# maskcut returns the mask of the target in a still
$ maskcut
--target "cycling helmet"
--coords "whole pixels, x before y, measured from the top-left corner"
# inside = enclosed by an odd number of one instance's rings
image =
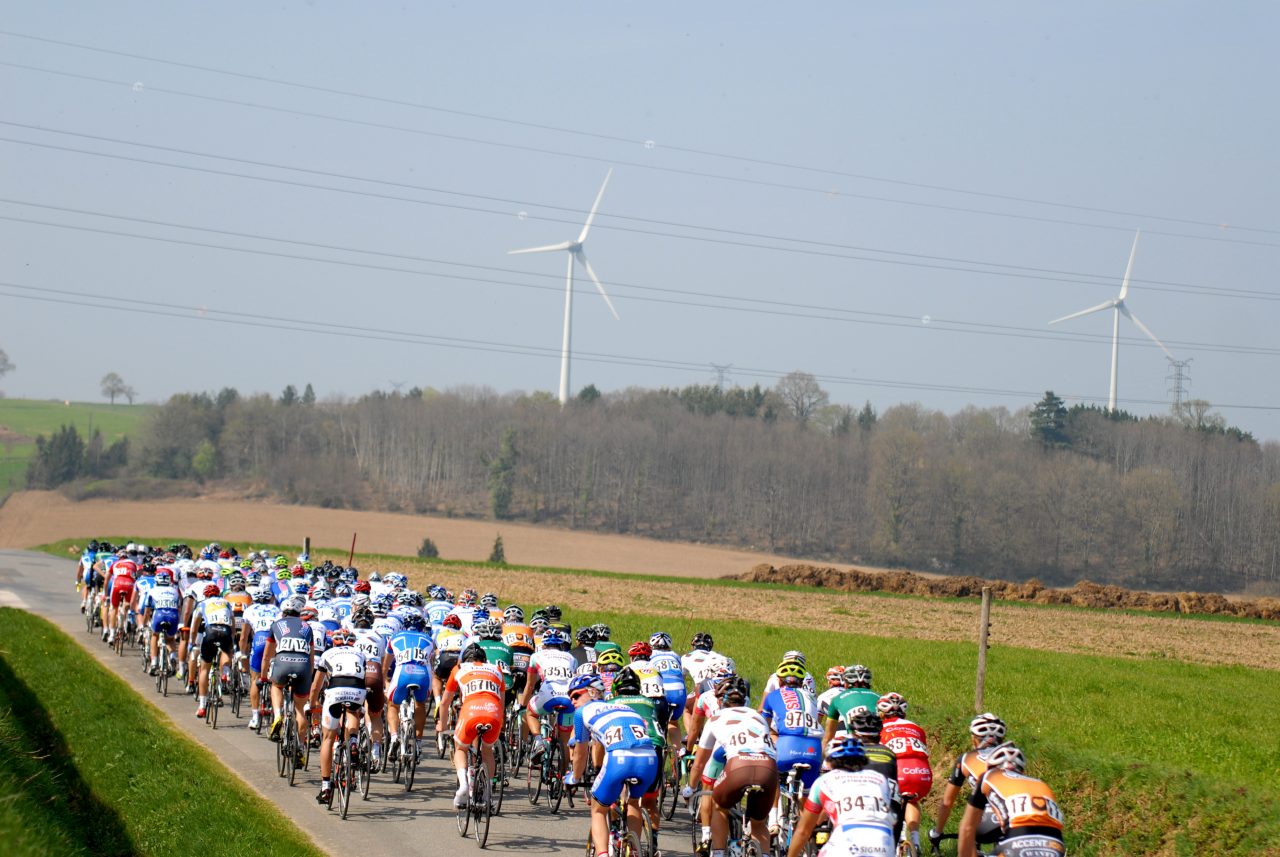
[[[736,672],[735,668],[727,664],[722,664],[712,676],[712,682],[713,688],[718,687],[721,683],[730,678],[736,677]]]
[[[980,746],[987,746],[997,744],[1004,740],[1006,733],[1006,725],[1002,720],[992,713],[988,712],[979,715],[972,720],[969,727],[971,735],[978,740]]]
[[[370,596],[365,593],[355,593],[352,598],[352,606],[353,610],[363,606],[364,607],[370,607],[372,603]]]
[[[368,581],[360,580],[355,582],[352,589],[354,593],[362,593],[366,594],[371,593],[372,589],[371,585]]]
[[[593,626],[584,626],[577,631],[575,636],[577,640],[582,646],[587,647],[593,646],[597,639]]]
[[[557,605],[551,604],[544,607],[544,612],[549,622],[558,622],[562,617],[562,609]]]
[[[542,642],[543,646],[549,648],[562,647],[567,644],[566,638],[557,629],[549,628],[542,637]]]
[[[652,635],[648,641],[652,649],[661,650],[670,650],[672,645],[672,639],[670,635],[665,632],[660,631]]]
[[[423,631],[425,627],[425,621],[423,616],[415,611],[404,616],[401,621],[404,629],[414,631]]]
[[[334,647],[353,645],[355,641],[355,635],[350,631],[344,628],[340,628],[331,634],[331,642]]]
[[[1004,742],[991,749],[985,759],[991,768],[1010,770],[1020,772],[1024,771],[1026,764],[1026,759],[1023,751],[1012,742]]]
[[[629,668],[624,668],[617,673],[614,679],[612,687],[612,691],[615,696],[624,695],[639,695],[641,690],[641,684],[639,676]]]
[[[285,599],[280,606],[282,614],[287,616],[291,615],[298,616],[305,606],[305,600],[302,596],[294,595]]]
[[[263,588],[259,588],[253,594],[252,599],[254,603],[263,604],[269,604],[274,603],[274,597],[270,590]]]
[[[302,620],[308,622],[316,621],[319,615],[318,610],[312,606],[307,606],[302,608],[299,615]]]
[[[447,591],[443,586],[436,584],[428,586],[428,594],[433,601],[445,600],[447,595]]]
[[[94,553],[98,552],[100,548],[100,543],[96,540],[91,540],[87,546],[87,550]]]
[[[372,602],[371,606],[375,617],[378,618],[384,618],[389,615],[389,605],[385,602],[381,600]]]
[[[845,667],[837,665],[830,667],[826,674],[826,680],[829,687],[844,687],[844,677]]]
[[[637,641],[631,645],[628,651],[628,656],[633,660],[647,660],[652,657],[653,649],[650,644],[642,641]]]
[[[250,571],[245,577],[247,584],[251,586],[258,586],[261,582],[261,574],[257,571]]]
[[[713,649],[714,643],[712,635],[706,632],[699,632],[694,634],[691,644],[691,649],[708,651]]]
[[[486,662],[488,659],[488,655],[483,647],[476,643],[471,643],[463,650],[460,660],[462,662]]]
[[[461,630],[462,625],[460,617],[456,614],[450,614],[445,616],[441,623],[443,627],[457,630]]]
[[[844,681],[846,687],[870,687],[872,680],[872,673],[870,669],[860,664],[847,667],[844,673]]]
[[[876,707],[879,714],[883,719],[905,717],[908,705],[905,699],[899,693],[891,692],[880,697]]]
[[[371,627],[375,618],[371,609],[367,606],[362,606],[353,610],[351,614],[351,624],[356,627],[367,628]]]
[[[530,622],[540,620],[545,623],[549,622],[548,615],[544,609],[538,609],[533,612],[530,617]]]
[[[300,565],[295,565],[290,570],[290,576],[295,579],[304,577],[306,573],[304,568]]]
[[[805,668],[799,663],[793,660],[788,660],[781,663],[775,672],[781,685],[797,686],[802,683],[808,674]]]
[[[295,584],[294,589],[295,594],[303,595],[305,596],[311,594],[311,587],[306,582]]]
[[[571,698],[575,698],[581,694],[591,690],[595,690],[599,693],[603,694],[605,689],[603,683],[598,676],[592,675],[580,675],[571,680],[568,689],[568,693]]]
[[[246,578],[238,572],[234,572],[228,579],[228,585],[233,588],[240,587],[244,587],[246,584]]]
[[[731,699],[739,699],[738,705],[745,705],[749,697],[749,688],[746,681],[737,675],[728,677],[718,684],[715,690],[715,695],[724,705],[732,707]]]
[[[462,606],[475,607],[478,602],[478,594],[474,588],[468,588],[463,590],[458,599],[458,604]]]
[[[375,571],[370,574],[368,579],[370,583],[380,583],[382,579],[381,575],[376,571]]]
[[[859,706],[848,712],[845,716],[845,727],[860,738],[867,738],[874,741],[878,740],[881,731],[883,727],[883,723],[879,715],[864,706]]]
[[[333,588],[334,596],[340,598],[349,598],[352,594],[352,589],[346,582],[340,582]]]
[[[219,595],[220,591],[217,585],[213,583],[207,583],[203,590],[203,594],[205,598],[212,598]]]
[[[595,662],[600,669],[610,668],[619,669],[625,666],[626,662],[623,656],[619,651],[613,650],[609,650],[600,654]]]
[[[247,570],[252,568],[253,564],[252,560],[245,558],[240,561],[238,565],[243,570]]]
[[[510,605],[503,611],[503,620],[507,623],[523,623],[525,618],[523,609],[516,605]]]
[[[544,617],[534,617],[529,622],[530,629],[536,634],[543,634],[547,629],[549,624]]]
[[[488,619],[478,624],[475,628],[475,634],[483,640],[499,640],[502,635],[502,627],[500,623],[492,619]]]
[[[279,555],[274,558],[273,564],[276,569],[284,569],[288,567],[288,563],[286,559],[283,555]]]
[[[598,642],[606,642],[610,640],[611,636],[611,629],[607,624],[599,623],[593,626]]]
[[[173,577],[171,572],[166,569],[161,569],[156,572],[155,581],[157,585],[169,585],[173,583]]]
[[[855,738],[837,737],[832,740],[828,746],[826,757],[830,760],[848,760],[856,762],[866,763],[868,759],[866,751],[861,741]]]
[[[481,596],[479,600],[479,605],[487,609],[496,609],[499,605],[499,599],[496,593],[488,592]]]
[[[803,667],[807,667],[807,659],[802,651],[794,650],[790,650],[785,652],[782,660],[798,662]]]
[[[415,591],[409,590],[402,593],[399,598],[399,604],[403,606],[408,606],[417,608],[421,608],[424,603],[421,595]]]
[[[353,567],[349,567],[341,572],[340,577],[346,584],[353,584],[359,579],[357,569]]]

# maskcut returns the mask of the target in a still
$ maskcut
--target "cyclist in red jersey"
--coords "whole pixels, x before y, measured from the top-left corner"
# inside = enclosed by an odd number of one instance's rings
[[[903,818],[904,824],[903,839],[909,838],[917,854],[919,850],[920,803],[931,790],[933,778],[929,759],[926,734],[920,726],[905,718],[908,703],[900,694],[890,692],[881,697],[877,704],[877,711],[884,721],[879,741],[895,754],[898,771],[898,783],[905,805]]]

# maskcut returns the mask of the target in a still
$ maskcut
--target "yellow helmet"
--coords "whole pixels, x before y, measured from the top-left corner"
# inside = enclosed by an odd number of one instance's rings
[[[610,649],[600,654],[597,659],[596,663],[599,668],[612,667],[621,668],[627,664],[621,652]]]
[[[777,667],[776,674],[781,682],[785,682],[788,679],[794,679],[798,682],[803,681],[807,675],[807,671],[803,665],[796,661],[784,661]]]

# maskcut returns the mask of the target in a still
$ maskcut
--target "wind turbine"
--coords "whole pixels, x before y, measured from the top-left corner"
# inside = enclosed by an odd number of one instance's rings
[[[572,308],[575,262],[581,265],[593,282],[608,306],[615,320],[619,319],[618,314],[598,277],[586,257],[583,247],[612,173],[611,168],[607,174],[583,227],[576,240],[566,241],[556,244],[509,251],[509,255],[561,251],[567,251],[568,256],[559,393],[559,400],[562,406],[567,402],[569,394]]]
[[[1172,361],[1173,356],[1160,340],[1130,311],[1125,303],[1129,288],[1131,272],[1133,267],[1140,230],[1138,230],[1134,239],[1118,298],[1106,301],[1096,306],[1053,320],[1048,324],[1055,324],[1109,309],[1113,310],[1113,327],[1109,401],[1108,410],[1115,413],[1117,407],[1118,359],[1120,315],[1125,316],[1162,349]]]

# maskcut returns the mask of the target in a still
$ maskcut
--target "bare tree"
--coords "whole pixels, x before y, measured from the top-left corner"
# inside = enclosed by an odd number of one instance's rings
[[[0,377],[15,369],[16,365],[12,363],[4,349],[0,348]]]
[[[119,396],[125,395],[130,389],[120,376],[114,372],[110,372],[101,379],[101,392],[103,396],[109,398],[110,403],[114,404],[115,399]]]
[[[818,384],[814,375],[796,370],[788,374],[778,381],[775,391],[783,401],[797,421],[803,424],[807,422],[817,409],[827,404],[829,395]]]

